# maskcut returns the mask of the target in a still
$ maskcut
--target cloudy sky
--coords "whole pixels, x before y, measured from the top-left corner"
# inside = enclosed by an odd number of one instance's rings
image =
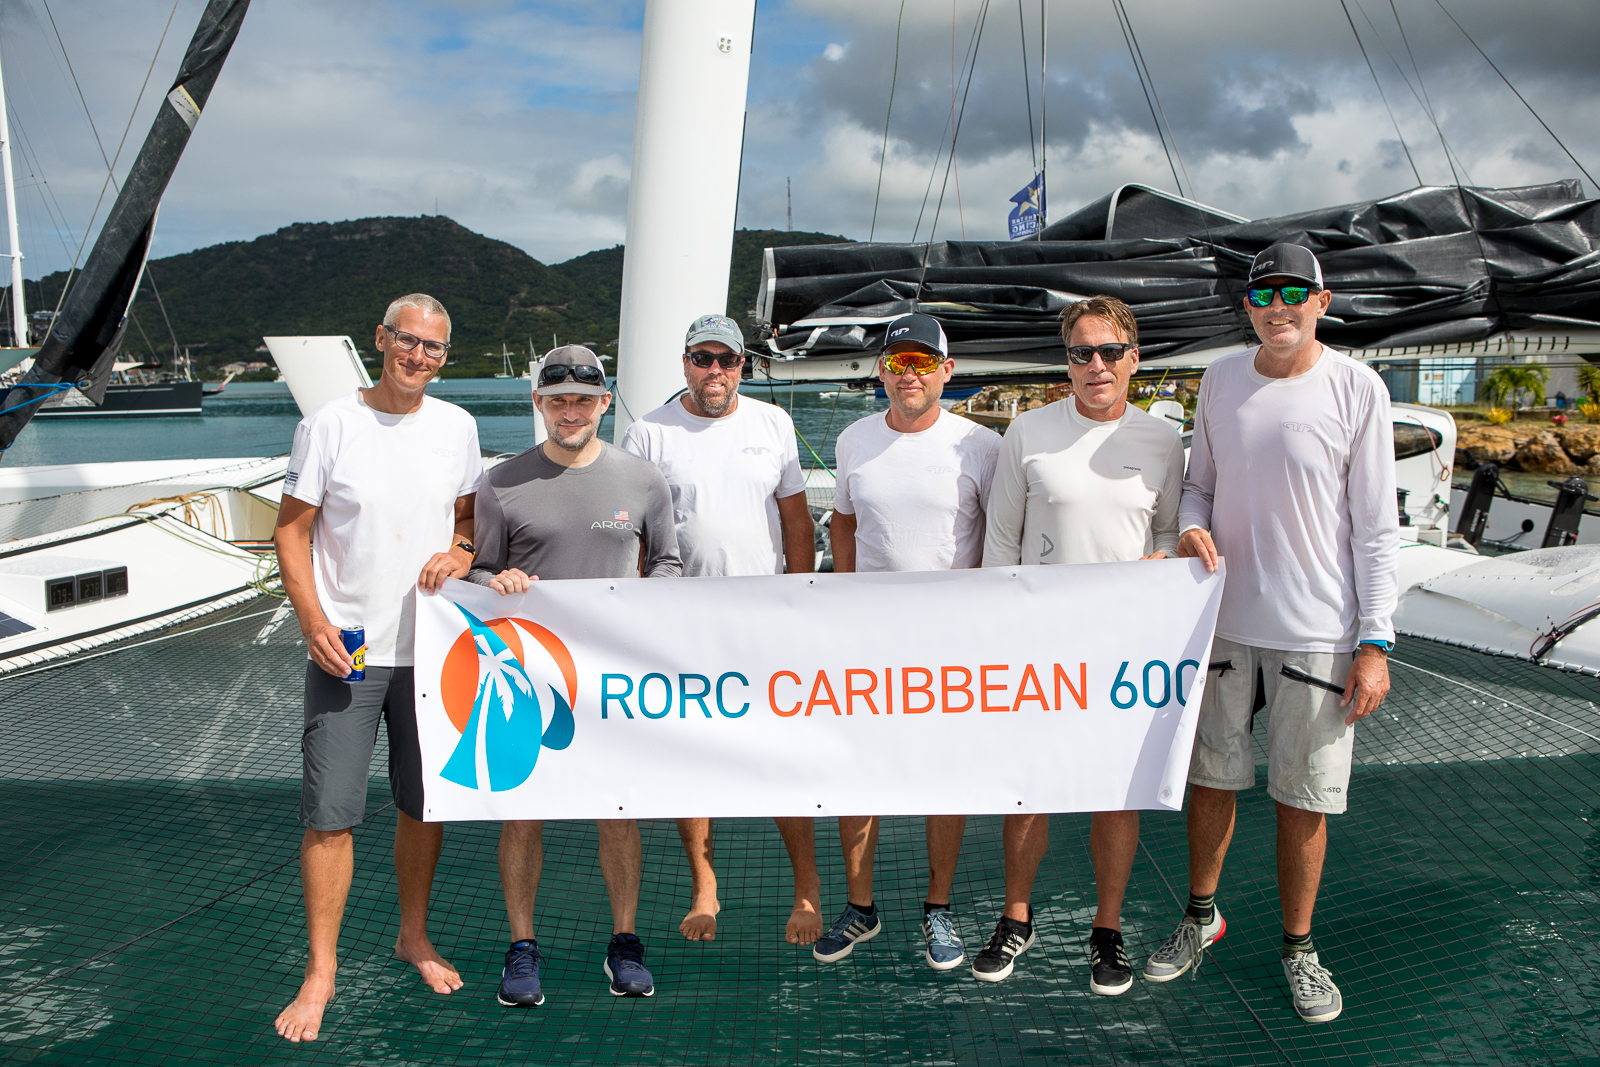
[[[551,263],[623,240],[644,0],[257,0],[166,196],[156,254],[257,236],[293,222],[441,213]],[[758,0],[738,223],[752,228],[785,226],[785,179],[792,180],[794,228],[893,241],[927,237],[947,165],[953,90],[965,110],[936,237],[1003,238],[1009,197],[1032,176],[1043,107],[1052,218],[1129,181],[1177,190],[1112,0],[1048,0],[1047,75],[1040,100],[1039,1],[988,0],[969,94],[963,67],[985,0]],[[1591,1],[1345,0],[1396,117],[1391,121],[1338,0],[1124,0],[1133,31],[1178,148],[1183,192],[1241,216],[1258,217],[1392,193],[1416,184],[1453,181],[1442,132],[1463,182],[1503,186],[1579,176],[1580,172],[1446,17],[1454,15],[1591,173],[1600,174],[1599,6]],[[102,150],[126,173],[204,5],[204,0],[0,0],[0,46],[12,125],[23,246],[30,278],[71,263],[107,176]],[[898,39],[899,58],[886,152],[881,151]]]

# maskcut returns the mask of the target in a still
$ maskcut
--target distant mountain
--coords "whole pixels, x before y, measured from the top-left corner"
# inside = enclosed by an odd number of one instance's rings
[[[623,246],[598,250],[555,265],[545,265],[511,245],[473,232],[442,216],[373,218],[335,223],[298,223],[251,241],[230,242],[152,261],[135,308],[126,346],[131,353],[170,353],[172,333],[181,344],[206,346],[192,350],[198,368],[252,360],[264,334],[348,334],[369,355],[378,318],[389,300],[408,291],[428,292],[451,311],[455,352],[447,376],[485,376],[499,370],[501,345],[509,347],[520,370],[530,339],[536,353],[549,348],[552,338],[593,345],[604,354],[614,354],[619,321]],[[727,313],[748,323],[759,278],[762,250],[769,246],[842,242],[848,238],[818,233],[741,229],[735,236]],[[59,271],[28,285],[39,307],[53,307],[66,274]]]

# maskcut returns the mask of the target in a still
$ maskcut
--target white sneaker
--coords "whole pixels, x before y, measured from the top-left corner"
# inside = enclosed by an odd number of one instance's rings
[[[1326,1022],[1336,1018],[1342,1012],[1342,997],[1328,970],[1320,965],[1317,953],[1298,952],[1283,958],[1284,970],[1296,1011],[1301,1019],[1307,1023]]]
[[[1147,981],[1166,982],[1177,978],[1194,967],[1197,973],[1203,950],[1222,938],[1227,927],[1219,910],[1214,908],[1212,920],[1204,926],[1186,914],[1173,933],[1148,959],[1142,971]]]

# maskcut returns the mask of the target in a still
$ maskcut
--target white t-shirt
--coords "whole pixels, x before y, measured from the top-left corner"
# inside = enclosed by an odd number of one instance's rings
[[[841,432],[836,443],[836,513],[856,516],[855,545],[857,571],[910,571],[973,568],[982,562],[985,513],[1001,440],[996,433],[965,418],[942,411],[933,426],[917,433],[902,433],[888,426],[886,411],[860,419]]]
[[[989,505],[983,566],[1133,561],[1157,551],[1175,557],[1184,466],[1182,438],[1171,424],[1129,404],[1123,416],[1114,422],[1097,422],[1080,415],[1071,397],[1024,413],[1011,423],[1004,437]]]
[[[777,500],[805,491],[792,419],[780,407],[742,395],[734,411],[720,419],[691,415],[676,398],[632,424],[623,437],[622,448],[655,464],[663,473],[671,491],[677,540],[684,576],[737,576],[782,573],[785,568]]]
[[[1207,528],[1228,566],[1216,633],[1241,644],[1288,651],[1349,652],[1364,640],[1393,641],[1399,542],[1390,397],[1377,372],[1325,346],[1312,370],[1290,379],[1267,378],[1253,368],[1257,349],[1215,361],[1202,378],[1181,512],[1181,530]]]
[[[367,664],[375,666],[412,666],[415,599],[418,577],[427,560],[453,543],[456,499],[476,492],[483,470],[475,419],[461,408],[429,396],[418,411],[404,415],[385,414],[366,405],[358,390],[320,406],[297,425],[283,493],[320,508],[313,526],[313,564],[318,601],[330,624],[365,628]]]

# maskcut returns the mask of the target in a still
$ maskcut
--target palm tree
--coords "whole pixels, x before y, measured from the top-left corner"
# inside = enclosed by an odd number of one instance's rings
[[[1600,402],[1600,366],[1585,362],[1577,371],[1577,376],[1579,385],[1592,401]]]
[[[1498,406],[1510,400],[1512,408],[1521,407],[1521,399],[1524,394],[1529,395],[1535,404],[1543,404],[1545,397],[1545,384],[1548,378],[1548,368],[1540,364],[1523,364],[1499,366],[1485,378],[1482,389],[1486,397]]]

